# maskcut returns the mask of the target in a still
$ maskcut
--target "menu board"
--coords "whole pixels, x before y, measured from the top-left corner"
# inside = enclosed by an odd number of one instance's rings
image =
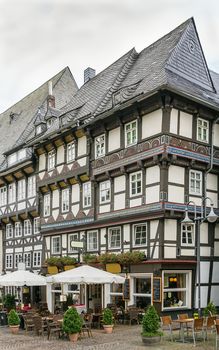
[[[130,280],[131,279],[127,278],[126,277],[125,282],[123,286],[123,299],[125,300],[129,300],[130,298]]]
[[[153,302],[161,302],[161,278],[159,277],[154,277],[153,280]]]

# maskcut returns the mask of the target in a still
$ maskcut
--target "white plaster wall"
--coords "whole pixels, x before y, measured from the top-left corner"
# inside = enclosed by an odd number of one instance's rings
[[[190,114],[184,112],[180,112],[180,121],[179,134],[182,136],[189,137],[187,138],[192,138],[192,126],[193,116]]]
[[[86,165],[87,157],[82,157],[84,158],[78,159],[78,162],[81,167]]]
[[[176,241],[177,233],[177,220],[165,219],[164,226],[164,240],[171,240]]]
[[[183,167],[172,165],[170,165],[168,173],[168,181],[174,183],[183,184],[184,186],[185,180],[185,169]]]
[[[50,237],[45,237],[46,245],[46,250],[50,250],[51,246],[50,248]]]
[[[155,239],[158,227],[159,221],[160,220],[153,220],[151,221],[150,222],[150,239]]]
[[[75,184],[73,185],[72,186],[72,203],[79,202],[80,200],[80,188],[79,184]]]
[[[62,234],[62,249],[65,248],[63,249],[67,248],[67,235],[66,234]]]
[[[54,209],[56,210],[52,210],[52,215],[54,219],[55,220],[56,220],[59,214],[59,209]]]
[[[130,207],[140,206],[142,203],[142,198],[136,198],[134,199],[130,199]]]
[[[116,177],[114,179],[114,193],[121,192],[121,191],[125,191],[126,182],[126,178],[125,175],[120,176]]]
[[[168,201],[171,202],[180,203],[184,203],[184,187],[180,187],[172,185],[168,185]]]
[[[18,210],[22,210],[26,208],[26,202],[25,201],[23,202],[18,203]]]
[[[215,239],[219,239],[219,225],[218,223],[215,227]]]
[[[56,191],[55,189],[52,193],[52,208],[55,208],[59,207],[59,190],[57,189]]]
[[[71,209],[74,216],[78,216],[77,215],[79,211],[79,204],[74,204],[76,205],[72,205]]]
[[[211,248],[210,247],[202,246],[204,247],[200,247],[200,256],[202,256],[209,257],[211,254]]]
[[[39,171],[45,170],[46,166],[46,157],[45,153],[40,155],[39,156]]]
[[[206,307],[207,303],[207,301],[208,287],[206,286],[201,286],[201,306],[202,308]],[[195,296],[196,294],[195,301],[195,307],[198,308],[198,288],[196,288]]]
[[[23,247],[19,247],[21,248],[15,248],[15,252],[18,253],[23,252]]]
[[[195,202],[197,206],[201,206],[202,205],[202,201],[201,197],[199,197],[189,196],[189,201],[191,201]]]
[[[32,246],[26,246],[28,247],[24,247],[24,252],[28,252],[32,251]]]
[[[210,190],[216,190],[218,189],[218,185],[217,180],[218,182],[218,176],[214,174],[209,174],[211,173],[207,174],[207,189]]]
[[[206,197],[207,195],[213,202],[214,208],[217,208],[218,206],[218,194],[216,193],[211,192],[207,191],[206,193]],[[210,200],[206,200],[206,204],[209,208],[210,206]]]
[[[219,242],[215,241],[214,244],[214,256],[219,256]]]
[[[176,258],[176,245],[172,245],[168,244],[168,246],[164,246],[164,258],[168,259],[172,259]]]
[[[152,166],[154,167],[150,167],[146,169],[146,185],[152,184],[153,183],[160,182],[160,170],[159,166]]]
[[[82,136],[84,137],[78,138],[78,156],[81,156],[87,153],[87,140],[86,136]]]
[[[159,109],[142,117],[142,139],[150,137],[161,132],[162,128],[162,111],[163,110]]]
[[[219,263],[218,261],[214,261],[213,264],[213,270],[212,279],[212,283],[219,283]]]
[[[125,193],[121,193],[123,194],[114,195],[114,210],[118,210],[126,208],[125,207]]]
[[[107,205],[101,205],[99,208],[99,213],[109,212],[110,210],[110,204],[105,204]]]
[[[108,136],[108,151],[110,152],[119,148],[120,148],[120,127],[113,129],[109,131]]]
[[[200,226],[200,243],[208,244],[208,223],[202,223]]]
[[[194,256],[195,252],[194,253],[194,249],[181,249],[181,254],[179,255],[184,256]]]
[[[62,145],[58,147],[57,150],[57,164],[63,163],[64,161],[64,153],[65,155],[64,145]]]
[[[176,109],[172,109],[170,117],[170,133],[172,133],[177,134],[178,126],[178,110]]]
[[[209,276],[210,262],[200,262],[200,269],[201,273],[200,280],[201,283],[208,283],[209,281]]]
[[[123,227],[123,235],[124,241],[130,241],[130,226],[129,224],[125,224]]]
[[[158,244],[157,242],[155,248],[154,253],[153,252],[153,246],[154,242],[152,243],[151,241],[150,253],[151,259],[158,259],[159,257],[159,249]],[[153,257],[152,254],[152,252],[153,253]]]
[[[219,147],[219,125],[217,124],[215,125],[214,134],[214,145],[218,147]]]
[[[145,199],[146,204],[152,203],[159,202],[160,186],[158,185],[154,186],[153,186],[146,188],[146,201]]]
[[[105,238],[106,232],[106,228],[101,228],[100,233],[100,244],[103,245],[101,244],[106,244],[106,236]],[[103,249],[104,250],[106,250],[105,246]]]
[[[56,169],[59,174],[62,172],[64,165],[63,164],[58,166],[57,165]]]

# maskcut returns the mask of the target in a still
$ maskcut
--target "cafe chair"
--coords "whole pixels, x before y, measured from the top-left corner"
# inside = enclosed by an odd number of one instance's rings
[[[184,314],[178,314],[177,316],[179,320],[182,320],[189,319],[189,315],[186,313],[182,313]],[[187,322],[185,325],[187,332],[187,336],[188,338],[189,329],[192,329],[193,325],[193,323],[191,322]]]
[[[34,329],[34,323],[32,315],[25,314],[27,315],[23,315],[24,325],[25,330],[26,334],[30,331],[31,333]]]
[[[216,345],[215,349],[217,350],[218,348],[219,334],[219,320],[215,320],[215,324],[216,336]]]
[[[193,320],[193,324],[191,329],[193,340],[194,346],[196,346],[196,341],[198,334],[201,334],[201,336],[205,342],[205,335],[204,322],[204,318],[198,318]]]
[[[84,314],[86,315],[81,315],[82,319],[83,319],[83,323],[81,333],[85,334],[86,331],[88,335],[88,337],[93,337],[93,335],[91,329],[93,319],[93,315],[91,314]]]
[[[59,325],[57,321],[46,320],[47,324],[47,339],[50,340],[50,338],[53,334],[59,338],[61,337],[61,334],[62,330],[60,324]]]
[[[215,330],[215,326],[216,316],[208,316],[206,319],[205,326],[204,324],[205,332],[205,339],[207,339],[208,332],[211,333],[213,333]]]
[[[44,332],[47,332],[47,325],[44,321],[42,317],[40,315],[38,316],[34,316],[33,320],[35,331],[38,336],[44,334]]]
[[[129,320],[129,325],[131,325],[133,321],[137,323],[138,325],[139,323],[139,310],[136,308],[129,308],[128,314]]]
[[[173,331],[177,330],[178,331],[180,332],[180,325],[173,321],[171,317],[172,316],[162,316],[160,317],[161,323],[161,327],[163,331],[168,331],[170,336],[171,341],[173,341]]]

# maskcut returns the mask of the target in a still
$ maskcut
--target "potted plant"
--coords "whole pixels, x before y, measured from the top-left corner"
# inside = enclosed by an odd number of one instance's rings
[[[152,304],[147,309],[147,310],[143,317],[142,324],[142,331],[141,336],[142,334],[142,340],[145,345],[150,345],[154,344],[159,343],[163,334],[160,330],[159,331],[160,327],[159,317],[155,308]]]
[[[8,323],[12,334],[17,334],[19,330],[20,323],[20,319],[17,313],[14,309],[11,309],[8,315]]]
[[[75,342],[77,341],[79,334],[81,331],[83,323],[83,321],[82,319],[75,308],[69,308],[65,313],[64,315],[62,328],[65,333],[69,335],[69,337],[70,341]]]
[[[205,317],[212,316],[216,315],[217,314],[217,310],[215,305],[211,300],[206,307],[203,312],[203,314]]]
[[[113,314],[111,310],[112,309],[107,308],[105,310],[104,308],[103,315],[103,326],[105,333],[110,334],[112,333],[113,329]]]
[[[6,308],[8,312],[12,309],[15,309],[15,304],[16,306],[15,300],[15,296],[10,294],[6,294],[3,300],[4,307]]]

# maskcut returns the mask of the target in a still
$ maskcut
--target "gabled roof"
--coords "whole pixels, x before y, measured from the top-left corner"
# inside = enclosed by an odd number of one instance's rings
[[[3,153],[22,145],[34,128],[34,121],[37,115],[39,106],[46,110],[47,106],[46,100],[48,95],[48,82],[45,82],[44,84],[2,113],[0,115],[0,164],[4,161]],[[53,89],[53,94],[55,97],[56,103],[56,107],[60,109],[68,103],[78,89],[74,79],[68,67],[65,68],[48,81],[52,81]]]

